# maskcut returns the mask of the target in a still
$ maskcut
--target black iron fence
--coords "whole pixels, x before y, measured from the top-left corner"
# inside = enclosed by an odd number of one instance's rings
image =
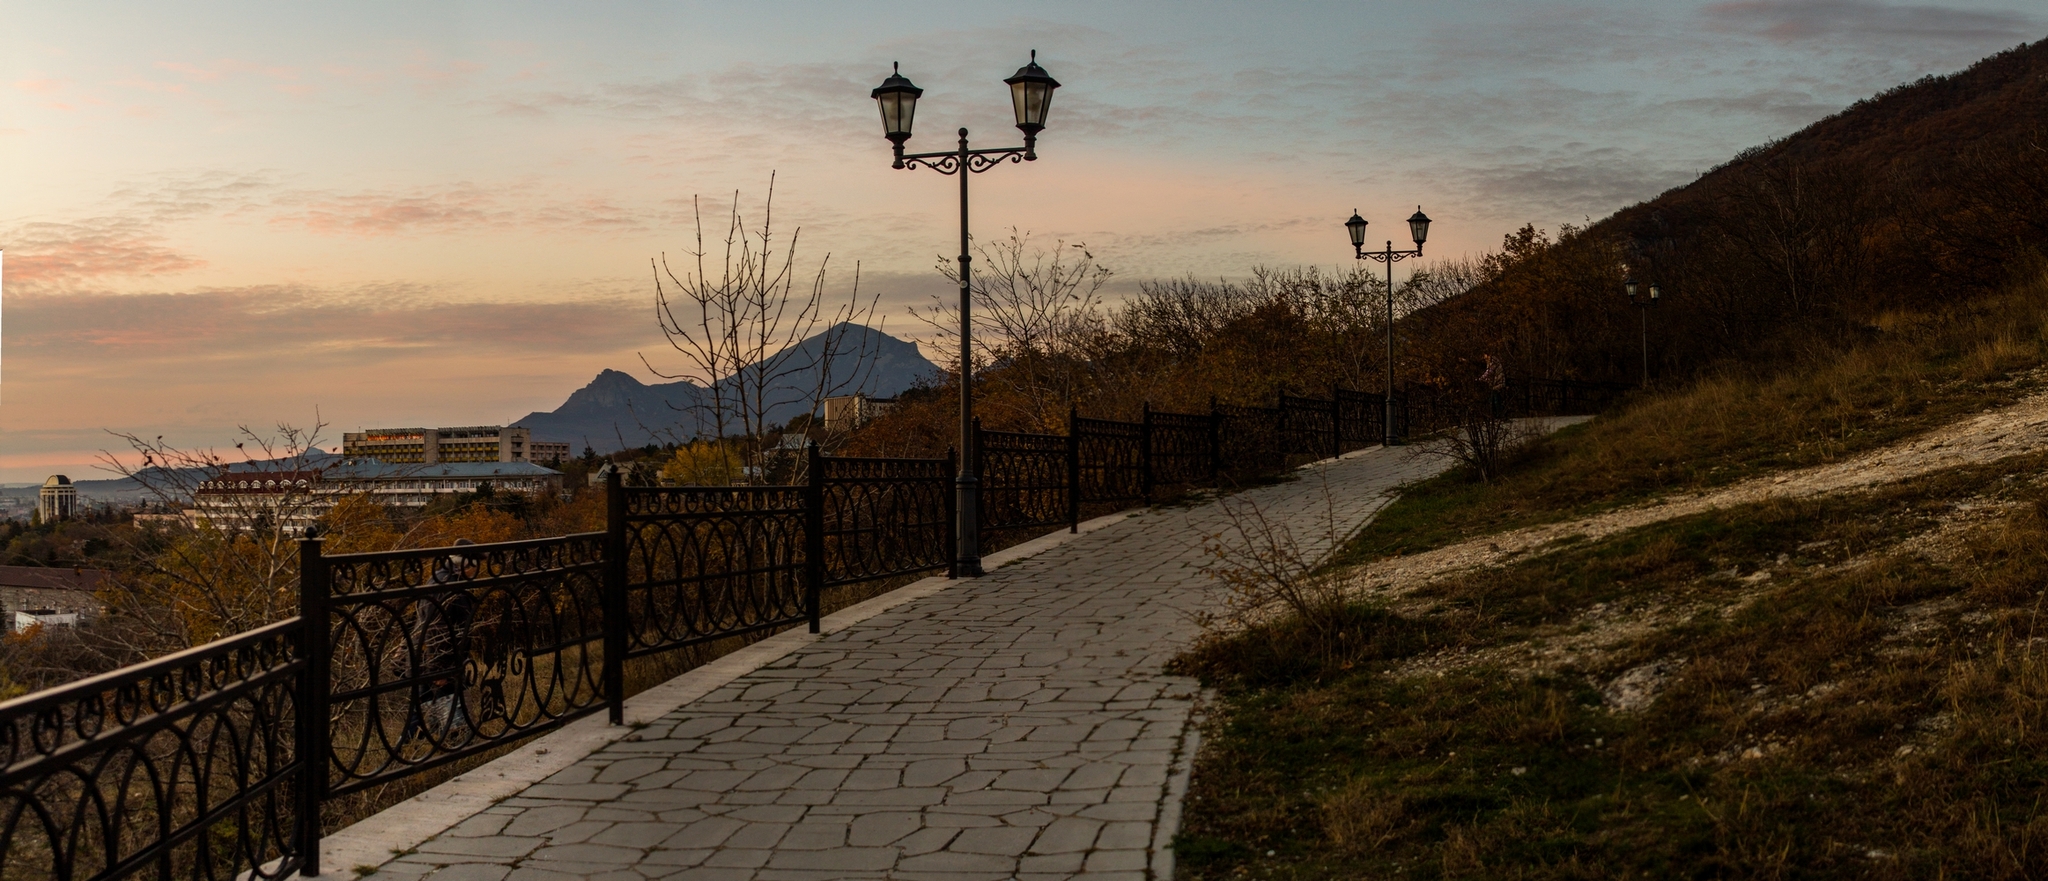
[[[146,873],[161,878],[262,878],[319,873],[320,804],[513,744],[604,709],[621,721],[624,661],[712,641],[820,623],[820,592],[827,587],[947,570],[954,556],[954,459],[828,457],[810,449],[801,486],[627,487],[611,476],[605,532],[482,545],[328,556],[317,537],[301,542],[299,618],[0,705],[0,878],[103,879]],[[1335,389],[1329,399],[1282,395],[1274,408],[1212,404],[1206,414],[1144,410],[1136,423],[1071,415],[1065,436],[975,430],[982,464],[981,523],[989,533],[1077,526],[1084,512],[1143,504],[1163,491],[1275,475],[1297,460],[1328,457],[1381,442],[1387,407],[1381,395]],[[1510,385],[1487,402],[1497,413],[1573,412],[1603,406],[1626,387],[1555,381]],[[1394,396],[1394,431],[1451,426],[1459,413],[1444,397],[1417,391]]]
[[[276,878],[302,869],[311,821],[303,782],[308,779],[302,709],[295,699],[307,668],[300,619],[294,618],[209,644],[8,702],[0,708],[0,875],[9,879],[93,879],[145,874],[161,878]]]

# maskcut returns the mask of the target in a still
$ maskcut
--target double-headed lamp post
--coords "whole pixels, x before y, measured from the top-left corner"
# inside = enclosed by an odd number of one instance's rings
[[[1624,284],[1625,291],[1630,301],[1638,306],[1641,313],[1642,365],[1641,387],[1647,388],[1650,376],[1649,369],[1647,331],[1647,311],[1658,302],[1661,294],[1660,286],[1654,282],[1648,285],[1646,294],[1639,296],[1639,284],[1632,276],[1625,279]]]
[[[1420,257],[1426,239],[1430,220],[1419,207],[1408,220],[1415,248],[1411,250],[1395,250],[1390,239],[1382,250],[1368,251],[1365,246],[1365,236],[1368,222],[1355,211],[1345,224],[1356,253],[1356,259],[1369,259],[1384,263],[1387,268],[1386,309],[1386,377],[1383,420],[1383,446],[1393,446],[1397,441],[1394,431],[1393,414],[1394,358],[1393,263],[1409,257]]]
[[[894,150],[893,168],[927,168],[960,178],[960,252],[958,257],[960,286],[960,456],[956,487],[956,573],[960,578],[983,575],[978,546],[978,452],[974,446],[972,359],[970,246],[968,184],[970,173],[981,173],[1004,162],[1036,161],[1035,140],[1045,123],[1053,91],[1061,85],[1036,63],[1034,49],[1029,63],[1003,82],[1010,86],[1017,127],[1024,133],[1024,146],[970,150],[967,128],[959,128],[957,148],[947,151],[906,155],[903,144],[911,137],[915,105],[922,91],[896,70],[871,95],[878,102],[886,135]]]

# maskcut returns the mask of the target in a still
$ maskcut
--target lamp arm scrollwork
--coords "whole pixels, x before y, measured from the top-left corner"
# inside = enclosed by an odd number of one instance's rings
[[[1369,259],[1377,262],[1386,263],[1398,262],[1410,257],[1419,257],[1423,254],[1420,248],[1416,249],[1399,251],[1392,250],[1361,251],[1356,254],[1358,259]]]
[[[983,172],[1004,162],[1019,163],[1023,161],[1026,147],[975,150],[966,152],[967,170],[974,173]],[[905,168],[926,168],[948,175],[959,174],[962,166],[962,155],[960,151],[904,155],[903,162]]]

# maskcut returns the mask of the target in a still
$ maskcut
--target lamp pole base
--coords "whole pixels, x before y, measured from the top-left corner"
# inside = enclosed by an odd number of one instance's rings
[[[956,551],[955,578],[979,577],[984,574],[979,548],[978,497],[978,478],[964,474],[956,478]]]

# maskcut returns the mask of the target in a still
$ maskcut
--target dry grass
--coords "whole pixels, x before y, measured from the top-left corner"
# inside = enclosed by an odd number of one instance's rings
[[[2048,487],[2048,452],[1919,476],[1866,494],[1786,500],[1710,512],[1567,547],[1344,611],[1338,628],[1278,620],[1208,639],[1175,663],[1224,695],[1198,761],[1178,854],[1185,877],[1571,879],[1638,877],[2041,877],[2048,873]],[[2043,364],[2048,285],[2035,285],[1994,306],[1946,323],[1889,315],[1865,346],[1781,377],[1719,377],[1552,438],[1538,459],[1489,489],[1441,480],[1405,504],[1407,518],[1352,547],[1352,560],[1484,534],[1493,529],[1844,457],[2016,398]]]
[[[1719,487],[1764,473],[1835,462],[2015,400],[2048,384],[2039,369],[2048,363],[2048,276],[1940,317],[1890,313],[1862,330],[1856,342],[1833,346],[1814,345],[1789,363],[1754,369],[1727,367],[1681,388],[1638,398],[1623,409],[1544,439],[1522,466],[1499,480],[1477,485],[1463,469],[1422,484],[1384,511],[1348,549],[1347,562],[1419,551],[1510,528],[1574,518],[1674,491]]]
[[[1199,761],[1178,851],[1185,878],[1355,878],[2030,878],[2048,870],[2048,506],[2047,453],[1920,477],[1870,494],[1767,503],[1658,524],[1417,591],[1394,605],[1352,608],[1334,643],[1284,620],[1205,643],[1177,663],[1223,692]],[[1964,353],[1984,370],[2013,370],[2011,343],[1997,340]],[[1618,707],[1616,685],[1634,672],[1641,699]]]

